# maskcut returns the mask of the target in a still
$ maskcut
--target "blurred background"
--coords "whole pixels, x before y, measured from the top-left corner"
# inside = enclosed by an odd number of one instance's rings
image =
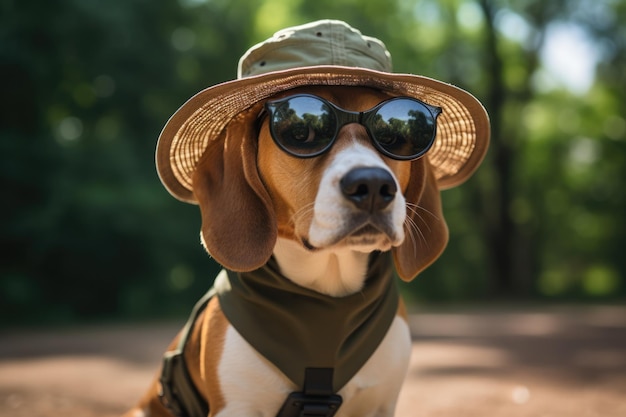
[[[622,303],[626,295],[626,58],[626,1],[614,0],[390,0],[386,1],[346,0],[167,0],[157,2],[146,0],[0,0],[0,179],[2,187],[0,210],[0,325],[47,324],[182,317],[209,287],[218,269],[199,244],[199,208],[176,201],[162,188],[154,167],[155,141],[168,118],[187,99],[205,87],[235,78],[237,61],[247,48],[281,28],[323,18],[343,19],[366,34],[382,39],[392,53],[395,72],[415,73],[443,80],[469,90],[484,103],[492,120],[492,144],[486,160],[475,176],[460,188],[443,192],[444,211],[452,233],[448,249],[435,265],[402,289],[414,303],[466,303],[539,302]]]

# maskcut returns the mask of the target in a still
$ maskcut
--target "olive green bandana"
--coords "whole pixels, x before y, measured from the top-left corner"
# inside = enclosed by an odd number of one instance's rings
[[[266,265],[255,271],[243,273],[223,271],[216,277],[215,285],[221,308],[228,320],[241,335],[247,341],[262,355],[276,366],[299,387],[303,386],[306,368],[334,368],[333,387],[336,393],[353,377],[375,351],[386,334],[397,312],[399,296],[392,272],[393,268],[390,253],[373,253],[370,257],[366,282],[362,291],[346,297],[336,298],[301,287],[280,274],[276,261],[272,258]]]

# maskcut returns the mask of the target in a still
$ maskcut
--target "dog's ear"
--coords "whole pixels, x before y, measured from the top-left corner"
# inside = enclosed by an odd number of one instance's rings
[[[210,146],[198,164],[193,176],[193,187],[194,195],[200,206],[202,218],[202,238],[205,248],[216,261],[228,269],[235,271],[248,271],[256,269],[266,263],[271,256],[277,237],[276,216],[269,196],[259,176],[256,164],[257,150],[256,127],[254,121],[259,110],[256,106],[251,109],[238,115],[224,131],[218,141],[223,141],[224,146]]]
[[[393,250],[393,255],[397,273],[404,281],[410,281],[439,257],[447,245],[448,239],[448,228],[442,213],[440,192],[430,165],[426,157],[412,162],[410,180],[405,195],[407,206],[407,219],[405,223],[405,240],[401,245]]]

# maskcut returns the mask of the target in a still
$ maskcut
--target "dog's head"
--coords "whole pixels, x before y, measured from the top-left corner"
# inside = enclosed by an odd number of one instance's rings
[[[235,121],[223,132],[224,147],[211,147],[201,159],[193,176],[193,192],[202,212],[202,238],[207,251],[220,263],[231,270],[244,271],[256,269],[268,261],[279,237],[292,240],[307,250],[314,251],[343,246],[361,252],[392,250],[397,272],[402,279],[410,280],[434,261],[442,252],[447,242],[448,232],[442,213],[438,186],[426,156],[410,161],[395,160],[381,154],[373,144],[365,127],[358,123],[349,123],[340,128],[335,143],[327,152],[312,158],[296,158],[278,147],[270,134],[268,117],[261,117],[257,125]],[[313,94],[349,111],[366,111],[391,97],[374,89],[354,87],[310,87],[282,93],[283,96],[299,93]],[[244,120],[250,120],[250,114],[263,114],[263,103],[258,103],[239,116]]]

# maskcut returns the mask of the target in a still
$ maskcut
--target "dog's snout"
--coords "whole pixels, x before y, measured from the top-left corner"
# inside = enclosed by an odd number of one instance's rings
[[[371,212],[381,210],[388,206],[393,200],[397,191],[397,187],[393,177],[387,170],[381,168],[371,167],[363,167],[352,169],[340,179],[340,185],[343,195],[359,209]]]

